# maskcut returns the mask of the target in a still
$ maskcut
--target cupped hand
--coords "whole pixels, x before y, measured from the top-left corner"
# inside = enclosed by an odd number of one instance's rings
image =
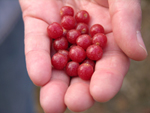
[[[25,51],[27,70],[30,78],[36,86],[41,86],[40,97],[40,102],[43,109],[46,113],[63,113],[67,107],[71,110],[76,112],[80,112],[86,110],[92,106],[95,101],[101,102],[105,102],[109,100],[115,96],[120,89],[124,78],[129,68],[130,62],[130,58],[134,60],[144,60],[147,55],[146,49],[144,44],[140,33],[141,19],[141,13],[140,0],[108,0],[110,1],[104,0],[20,0],[20,2],[23,14],[23,18],[25,26]],[[78,77],[70,79],[64,71],[52,69],[51,65],[50,50],[51,43],[49,38],[47,34],[47,26],[53,22],[58,22],[59,24],[61,19],[59,13],[61,7],[66,5],[71,6],[76,12],[83,9],[89,12],[91,19],[89,25],[90,26],[97,23],[103,25],[105,30],[105,33],[108,39],[107,45],[104,51],[103,57],[96,64],[95,71],[90,81],[86,81],[82,80]]]

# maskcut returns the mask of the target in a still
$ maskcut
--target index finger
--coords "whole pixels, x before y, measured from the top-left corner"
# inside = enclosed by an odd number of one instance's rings
[[[47,83],[50,79],[51,73],[51,68],[50,51],[50,40],[48,36],[46,31],[48,24],[41,20],[33,17],[26,17],[24,18],[25,28],[25,54],[27,70],[30,78],[33,82],[35,85],[42,86]]]
[[[27,69],[30,79],[32,80],[35,85],[42,86],[46,84],[50,80],[51,76],[51,68],[50,49],[50,40],[47,34],[47,28],[50,23],[54,21],[60,21],[60,18],[55,14],[59,13],[58,6],[61,6],[61,2],[49,1],[50,0],[38,1],[35,0],[31,1],[26,1],[20,0],[20,4],[23,12],[23,16],[25,27],[25,52]]]

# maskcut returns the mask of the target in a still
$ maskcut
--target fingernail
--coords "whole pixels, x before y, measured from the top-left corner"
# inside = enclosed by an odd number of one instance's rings
[[[142,38],[141,33],[140,31],[137,31],[137,40],[139,44],[139,45],[146,53],[147,55],[147,51],[144,43]]]

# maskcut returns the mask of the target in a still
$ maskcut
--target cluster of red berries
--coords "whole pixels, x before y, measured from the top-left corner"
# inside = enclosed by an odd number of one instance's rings
[[[93,25],[89,30],[88,24],[90,20],[90,17],[88,12],[84,10],[79,10],[76,14],[74,18],[74,9],[68,6],[65,6],[60,9],[61,20],[61,24],[54,22],[47,27],[47,31],[50,38],[53,39],[53,47],[57,52],[53,55],[51,60],[53,67],[60,70],[61,69],[65,69],[66,72],[68,76],[73,77],[79,76],[81,79],[85,80],[89,80],[94,72],[95,62],[101,58],[103,54],[103,49],[105,46],[107,42],[107,38],[104,33],[104,27],[99,24],[97,24]]]

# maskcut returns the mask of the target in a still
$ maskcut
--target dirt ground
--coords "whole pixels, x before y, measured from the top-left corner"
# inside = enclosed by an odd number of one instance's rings
[[[139,62],[131,60],[131,65],[129,71],[125,77],[122,87],[118,94],[111,100],[109,102],[103,103],[98,103],[97,101],[93,107],[86,111],[80,113],[150,113],[150,56],[149,56],[143,61],[141,61]],[[142,17],[142,34],[145,44],[149,55],[150,53],[150,0],[141,0],[142,12],[143,16]],[[37,112],[41,113],[43,112],[40,106],[41,105],[37,105]],[[65,112],[66,113],[74,113],[76,112],[72,112],[67,109]],[[39,98],[37,94],[37,96],[37,101]]]

